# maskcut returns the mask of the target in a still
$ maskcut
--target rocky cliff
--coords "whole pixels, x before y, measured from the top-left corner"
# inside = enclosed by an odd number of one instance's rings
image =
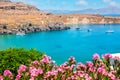
[[[38,11],[40,10],[35,7],[31,5],[27,5],[21,2],[14,2],[14,3],[7,0],[2,0],[4,1],[1,0],[0,3],[0,9],[5,10],[22,10],[26,11],[29,10]]]
[[[31,5],[29,5],[19,2],[11,2],[8,0],[0,0],[0,33],[3,34],[15,34],[19,32],[27,33],[32,32],[40,31],[53,30],[59,30],[66,29],[70,28],[65,25],[70,24],[103,24],[110,23],[108,24],[116,23],[120,23],[120,18],[109,17],[105,17],[100,15],[93,15],[79,14],[59,15],[55,15],[51,13],[46,13],[42,11]]]

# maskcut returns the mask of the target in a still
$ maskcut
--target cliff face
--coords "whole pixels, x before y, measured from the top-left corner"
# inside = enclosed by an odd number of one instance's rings
[[[42,11],[31,5],[29,5],[19,2],[11,2],[8,0],[0,0],[0,33],[11,33],[16,34],[18,32],[23,32],[25,33],[38,31],[51,30],[57,30],[66,29],[70,28],[65,25],[66,24],[97,24],[114,23],[120,23],[120,18],[108,17],[106,17],[98,15],[91,15],[79,14],[59,15],[55,15],[50,13],[46,13]]]
[[[24,11],[29,10],[39,11],[40,10],[35,7],[31,5],[27,5],[21,2],[14,2],[14,3],[7,0],[2,0],[4,1],[0,1],[0,9],[5,10],[26,10]]]

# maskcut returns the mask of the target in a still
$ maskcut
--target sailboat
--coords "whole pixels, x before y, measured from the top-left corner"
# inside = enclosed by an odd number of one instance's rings
[[[107,33],[114,33],[114,31],[111,27],[110,25],[109,31],[108,29],[106,32]]]

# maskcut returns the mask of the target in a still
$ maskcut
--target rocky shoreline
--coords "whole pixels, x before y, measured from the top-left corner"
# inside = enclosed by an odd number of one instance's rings
[[[17,33],[25,34],[33,32],[37,32],[48,31],[61,30],[66,30],[71,28],[66,25],[62,23],[55,23],[49,24],[46,26],[42,27],[33,25],[30,23],[29,24],[22,26],[16,29],[12,29],[12,30],[7,29],[7,26],[2,26],[2,28],[0,32],[0,34],[19,34]]]

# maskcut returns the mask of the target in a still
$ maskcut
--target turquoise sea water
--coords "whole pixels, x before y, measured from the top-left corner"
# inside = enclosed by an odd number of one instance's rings
[[[104,16],[111,16],[116,17],[120,17],[120,14],[101,14]]]
[[[108,25],[109,24],[103,25],[99,25],[95,24],[97,25],[70,25],[74,27],[76,26],[80,27],[80,30],[77,30],[74,28],[69,29],[71,30],[53,31],[43,32],[33,33],[27,34],[23,36],[11,35],[0,35],[0,49],[5,49],[11,47],[23,47],[28,49],[33,48],[37,48],[35,49],[40,50],[44,52],[48,55],[52,57],[52,59],[56,61],[57,65],[58,64],[62,63],[66,61],[68,57],[73,56],[77,59],[77,61],[85,62],[86,61],[91,60],[92,56],[94,53],[98,53],[101,55],[105,53],[116,53],[120,52],[120,24],[116,24]],[[108,30],[109,30],[110,25],[112,30],[113,29],[116,32],[112,33],[104,33]],[[89,29],[93,30],[90,32],[86,31]]]

